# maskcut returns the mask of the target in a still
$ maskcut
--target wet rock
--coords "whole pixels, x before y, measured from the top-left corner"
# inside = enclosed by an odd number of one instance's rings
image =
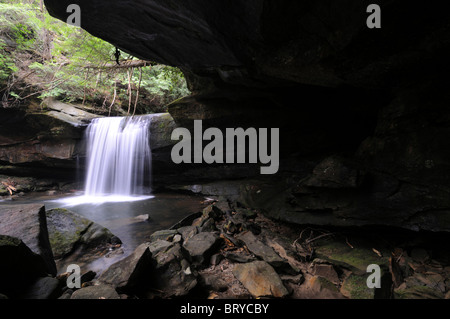
[[[303,275],[301,274],[297,274],[299,275],[281,275],[280,277],[283,282],[287,282],[292,283],[298,285],[299,285],[303,283],[305,279]]]
[[[336,271],[333,266],[334,265],[326,264],[322,264],[314,263],[313,267],[312,268],[312,275],[322,277],[326,279],[334,284],[339,284],[339,277]]]
[[[192,224],[197,218],[201,217],[203,213],[201,212],[198,212],[191,214],[186,217],[171,227],[170,229],[178,229],[192,226]]]
[[[189,293],[197,284],[196,274],[187,259],[189,257],[187,253],[179,243],[175,243],[165,249],[160,251],[153,256],[155,263],[151,270],[152,274],[152,280],[149,286],[162,292],[160,296],[166,298],[170,297],[183,296]]]
[[[70,299],[74,291],[72,289],[68,289],[63,292],[63,294],[57,299]]]
[[[50,240],[55,257],[56,258],[61,258],[71,253],[75,248],[82,247],[87,249],[113,242],[117,242],[117,237],[112,234],[109,230],[94,222],[78,214],[66,209],[57,208],[55,209],[48,210],[46,214],[47,216]]]
[[[177,229],[177,230],[179,234],[181,234],[183,241],[186,242],[192,237],[198,233],[198,228],[195,226],[185,226],[183,227]]]
[[[352,248],[347,245],[344,240],[328,240],[321,242],[317,242],[316,253],[317,257],[326,260],[331,264],[349,269],[358,275],[365,275],[367,272],[367,266],[371,264],[376,264],[387,270],[389,267],[389,258],[383,254],[383,257],[378,256],[372,249],[370,246],[361,244]]]
[[[224,257],[231,261],[237,262],[240,263],[248,263],[257,260],[256,257],[255,257],[244,252],[226,252],[224,255]]]
[[[47,265],[41,256],[38,255],[31,251],[20,239],[4,235],[0,235],[0,288],[0,292],[11,298],[17,297],[25,288],[29,286],[39,278],[47,276]]]
[[[103,284],[99,284],[101,285],[96,285],[83,288],[77,290],[71,295],[70,299],[120,299],[120,296],[112,286]]]
[[[76,168],[76,155],[80,150],[79,145],[83,135],[83,128],[70,122],[70,119],[61,113],[54,111],[48,112],[30,112],[23,117],[5,125],[1,135],[3,143],[0,147],[0,159],[6,163],[28,165],[34,168],[34,173],[36,173],[36,166],[30,165],[31,163],[43,166],[42,172],[46,172],[51,176],[55,176],[60,173],[64,174],[63,170],[69,167]],[[21,130],[19,133],[15,127],[21,126]],[[39,190],[47,190],[47,187],[43,187]],[[29,170],[33,173],[33,168]]]
[[[354,274],[350,274],[343,282],[340,291],[345,297],[352,299],[374,299],[375,293],[375,289],[367,288],[367,276],[359,276]]]
[[[61,294],[61,285],[59,280],[55,278],[51,277],[43,277],[36,280],[33,284],[26,288],[24,293],[20,298],[27,299],[54,299],[58,298]]]
[[[124,292],[133,291],[148,283],[150,276],[150,271],[152,264],[152,255],[149,249],[149,244],[142,244],[137,247],[131,255],[119,261],[112,265],[100,275],[98,281],[113,286],[119,292]]]
[[[152,255],[155,255],[162,250],[164,250],[173,245],[173,243],[166,240],[163,240],[159,239],[146,244]]]
[[[283,267],[287,265],[287,261],[282,258],[270,247],[266,245],[255,237],[252,233],[247,231],[237,236],[236,238],[243,241],[249,250],[258,257],[267,262],[275,268],[279,267]]]
[[[254,297],[272,297],[281,298],[287,296],[288,292],[277,273],[275,271],[266,261],[256,261],[255,262],[242,264],[236,264],[233,269],[233,274]]]
[[[0,207],[0,234],[18,238],[22,240],[33,252],[42,257],[46,265],[47,273],[52,275],[56,275],[56,266],[50,240],[49,239],[49,230],[46,215],[45,207],[40,204],[26,204],[24,205],[7,205]]]
[[[165,147],[171,146],[177,142],[171,139],[171,135],[173,131],[177,126],[172,117],[169,113],[159,113],[153,115],[150,126],[150,143],[152,150],[161,149]]]
[[[222,211],[219,207],[214,204],[212,204],[203,209],[203,216],[206,220],[206,218],[211,218],[216,221],[218,221],[222,218],[224,213]]]
[[[150,217],[149,218],[149,214],[141,214],[143,215],[139,215],[135,217],[133,217],[133,221],[134,220],[138,222],[142,222],[149,221]]]
[[[203,264],[209,260],[211,256],[215,251],[219,243],[219,237],[217,234],[209,232],[201,232],[188,240],[183,246],[189,253],[191,257],[193,262],[199,264]]]
[[[205,220],[199,228],[199,232],[212,232],[217,230],[214,219],[213,218],[209,218]]]
[[[313,276],[306,283],[307,287],[311,292],[313,297],[319,299],[343,299],[343,296],[335,285],[326,279],[322,277],[317,276]]]
[[[443,293],[439,291],[426,286],[415,286],[409,288],[396,290],[394,293],[395,299],[444,299],[445,297]]]
[[[228,283],[223,279],[215,274],[200,274],[199,277],[199,284],[205,288],[211,290],[218,292],[222,292],[227,290],[228,288]]]
[[[177,234],[173,237],[172,242],[177,243],[181,242],[182,240],[182,236],[179,234]]]
[[[174,236],[178,233],[177,230],[159,230],[161,231],[157,231],[150,235],[150,241],[162,240],[171,241]]]

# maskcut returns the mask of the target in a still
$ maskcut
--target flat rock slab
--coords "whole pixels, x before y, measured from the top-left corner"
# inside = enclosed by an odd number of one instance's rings
[[[288,292],[277,273],[275,271],[267,262],[261,261],[257,261],[249,263],[235,265],[233,271],[234,275],[254,297],[272,297],[281,298],[287,296]]]
[[[267,262],[274,267],[280,267],[286,265],[287,261],[280,257],[273,249],[262,242],[255,237],[251,232],[247,231],[238,235],[236,238],[244,242],[247,247],[253,254]]]
[[[36,254],[42,257],[47,267],[47,273],[55,276],[57,271],[52,250],[50,243],[45,208],[42,204],[25,204],[23,205],[7,205],[0,207],[0,234],[18,238]]]
[[[317,263],[313,265],[312,273],[313,275],[322,277],[328,280],[334,284],[339,284],[339,277],[336,271],[333,266],[334,265],[326,264],[321,264]]]
[[[322,277],[318,276],[313,276],[307,281],[306,286],[310,291],[310,298],[319,299],[344,299],[344,296],[341,294],[336,286],[328,280]]]
[[[214,250],[218,243],[220,238],[217,234],[209,232],[202,232],[192,237],[184,244],[184,248],[188,251],[191,257],[193,262],[201,264],[209,260],[214,251]]]
[[[150,235],[150,241],[163,240],[168,241],[166,240],[170,240],[178,233],[177,230],[160,230],[155,232]]]
[[[137,247],[133,253],[127,257],[113,264],[105,271],[101,274],[98,280],[119,290],[125,292],[147,282],[150,266],[151,268],[151,259],[152,255],[149,249],[148,243],[144,243]]]
[[[89,286],[78,290],[73,293],[70,299],[120,299],[119,295],[113,287],[109,285],[96,285],[94,286]]]

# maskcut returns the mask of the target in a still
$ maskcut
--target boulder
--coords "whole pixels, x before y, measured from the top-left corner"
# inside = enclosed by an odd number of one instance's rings
[[[266,245],[255,237],[251,232],[247,231],[238,235],[236,238],[244,242],[248,249],[254,254],[258,257],[267,262],[272,266],[276,268],[285,266],[288,264],[287,261],[282,258],[270,247]]]
[[[323,299],[344,299],[344,295],[340,294],[338,288],[332,283],[326,279],[322,277],[317,276],[313,276],[306,282],[307,288],[310,292],[312,298]]]
[[[23,205],[2,205],[0,208],[0,234],[18,238],[22,240],[33,252],[42,257],[42,258],[46,264],[47,274],[56,275],[56,266],[50,240],[45,208],[42,204],[25,204]]]
[[[153,274],[153,278],[149,287],[162,291],[163,292],[159,295],[164,298],[186,296],[197,284],[197,274],[191,266],[188,260],[189,256],[185,249],[178,243],[175,243],[170,246],[155,253],[153,257],[154,263],[154,268],[151,270]]]
[[[69,168],[73,169],[77,167],[76,157],[82,155],[81,140],[83,136],[83,127],[76,125],[69,118],[69,116],[55,111],[45,112],[35,112],[30,111],[20,118],[18,118],[0,128],[0,160],[7,163],[15,165],[20,165],[41,164],[43,168],[38,172],[34,171],[34,175],[38,176],[46,174],[53,177],[61,175],[65,177],[70,176],[66,170]],[[15,128],[21,127],[19,131]],[[29,170],[32,174],[33,170]],[[45,169],[51,167],[52,169]]]
[[[334,284],[339,284],[339,277],[333,265],[327,264],[323,264],[315,263],[313,266],[312,273],[313,275],[322,277],[328,280]]]
[[[4,235],[0,235],[0,255],[1,259],[0,266],[0,293],[1,293],[11,298],[17,298],[24,289],[29,286],[39,278],[47,276],[48,270],[48,266],[42,256],[36,254],[28,247],[20,239]]]
[[[149,241],[164,240],[169,240],[169,241],[178,233],[177,230],[160,230],[155,232],[150,235]]]
[[[47,217],[50,241],[55,258],[62,258],[71,253],[75,248],[82,247],[89,249],[109,243],[116,238],[109,230],[94,222],[78,214],[66,209],[56,208],[47,211],[46,215]]]
[[[441,292],[439,291],[426,286],[416,286],[402,290],[397,290],[394,295],[396,299],[444,299],[445,295]]]
[[[99,285],[90,286],[74,291],[70,298],[71,299],[120,299],[119,295],[113,287],[108,285],[101,284]]]
[[[234,275],[254,297],[270,297],[281,298],[287,296],[288,292],[277,273],[275,271],[267,262],[261,261],[256,261],[254,262],[234,265],[233,272]]]
[[[192,237],[196,235],[198,232],[198,228],[195,226],[184,226],[177,229],[178,233],[181,234],[183,241],[186,242]]]
[[[55,278],[51,277],[43,277],[38,279],[31,285],[26,288],[24,292],[21,296],[21,299],[54,299],[58,298],[61,294],[61,290],[62,286],[59,280]]]
[[[137,247],[131,255],[113,264],[99,276],[98,281],[111,286],[121,293],[134,292],[149,283],[152,264],[151,253],[148,244],[144,243]]]
[[[340,291],[345,297],[352,299],[375,299],[375,289],[367,288],[367,276],[362,276],[351,274],[343,281]]]
[[[197,264],[203,264],[209,262],[210,258],[215,251],[219,243],[219,237],[217,234],[209,232],[202,232],[190,238],[187,242],[183,244],[184,247],[188,252],[191,257],[193,262]]]

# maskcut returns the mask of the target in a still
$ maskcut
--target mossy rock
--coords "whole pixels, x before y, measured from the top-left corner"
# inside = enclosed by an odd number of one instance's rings
[[[19,246],[22,242],[21,240],[15,237],[13,237],[5,235],[0,235],[0,247],[2,247],[13,246],[11,247]]]
[[[397,299],[444,299],[444,295],[441,291],[425,286],[416,286],[401,290],[396,290],[394,293],[394,298]]]
[[[57,208],[46,211],[50,243],[55,257],[56,258],[61,258],[73,251],[74,248],[79,245],[83,245],[90,247],[110,242],[112,237],[114,236],[109,230],[69,210],[60,208]]]
[[[71,252],[77,242],[79,242],[83,233],[85,233],[88,228],[93,222],[81,217],[66,209],[58,208],[46,211],[47,216],[49,235],[50,242],[55,258],[59,258]]]
[[[340,292],[346,297],[352,299],[374,299],[375,293],[375,289],[368,288],[367,283],[367,277],[352,274],[345,279],[342,285]]]
[[[325,241],[319,244],[316,248],[316,253],[317,257],[324,259],[335,265],[347,268],[351,270],[358,275],[363,275],[367,273],[367,267],[372,264],[377,264],[382,268],[388,269],[389,259],[388,257],[380,257],[370,248],[363,247],[363,246],[351,248],[345,242],[337,241]]]

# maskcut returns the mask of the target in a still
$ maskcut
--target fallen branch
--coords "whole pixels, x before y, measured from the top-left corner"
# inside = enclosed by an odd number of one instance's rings
[[[140,60],[129,60],[125,61],[122,61],[119,65],[115,63],[110,63],[102,65],[90,65],[84,66],[84,68],[101,69],[118,69],[137,68],[151,66],[151,62],[150,61]]]
[[[10,194],[10,195],[14,194],[12,193],[17,191],[17,189],[12,185],[10,184],[12,183],[2,182],[4,181],[0,182],[4,185]]]

